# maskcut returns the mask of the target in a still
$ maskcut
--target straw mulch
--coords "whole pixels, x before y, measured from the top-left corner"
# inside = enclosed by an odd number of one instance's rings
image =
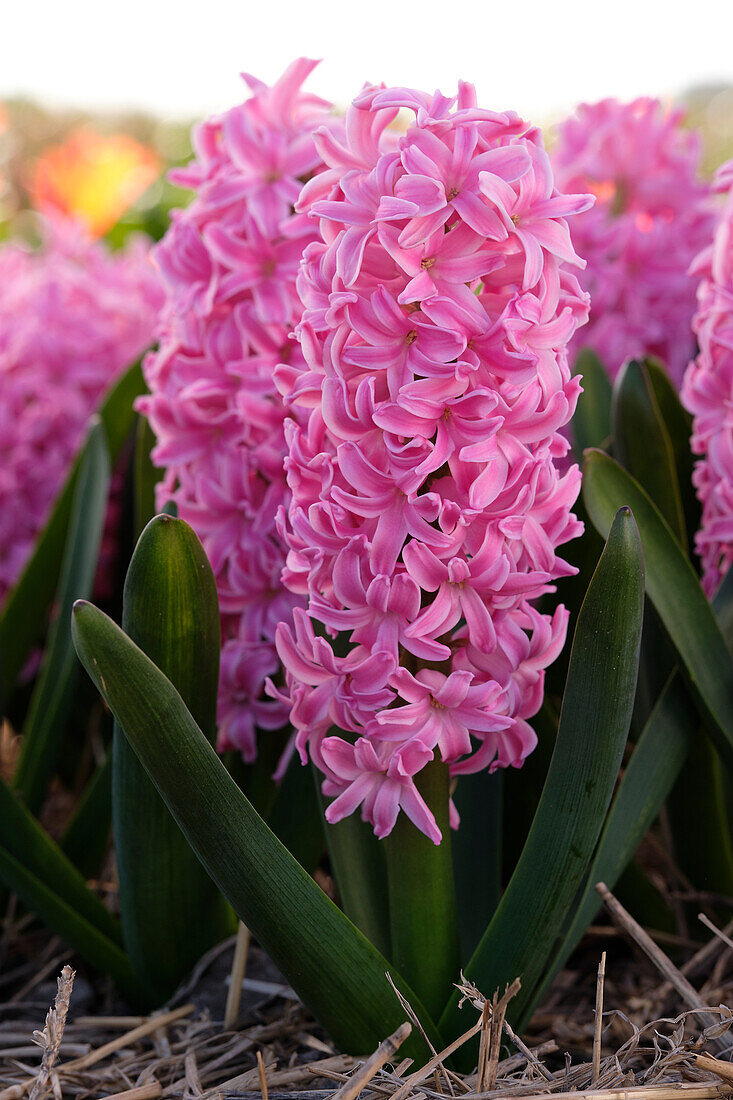
[[[733,1002],[733,921],[720,930],[708,916],[687,936],[647,936],[611,893],[604,893],[605,913],[613,923],[594,927],[521,1038],[514,1034],[504,1015],[519,982],[486,1000],[469,982],[462,985],[467,1033],[420,1067],[400,1058],[399,1047],[411,1030],[421,1025],[405,1004],[406,1023],[363,1059],[336,1052],[256,945],[246,954],[246,935],[210,951],[164,1011],[143,1018],[101,1012],[105,1002],[115,1008],[110,989],[93,990],[81,974],[76,978],[59,941],[45,937],[42,947],[25,918],[12,930],[16,939],[30,936],[32,958],[3,969],[0,985],[0,1100],[121,1097],[129,1099],[237,1097],[300,1100],[417,1100],[564,1097],[589,1100],[700,1100],[733,1094],[733,1015],[725,1006]],[[478,1068],[469,1076],[451,1070],[449,1055],[476,1035],[479,1040]],[[11,932],[7,923],[0,951],[7,951]],[[63,965],[56,989],[49,984]],[[224,1027],[226,1013],[237,1022]]]
[[[727,1006],[733,1005],[733,921],[718,929],[733,900],[694,894],[658,844],[647,838],[645,864],[657,877],[662,895],[677,915],[677,935],[645,937],[609,895],[603,924],[592,928],[522,1036],[515,1036],[503,1016],[513,989],[493,994],[464,985],[465,1040],[479,1036],[479,1067],[472,1075],[460,1076],[450,1068],[447,1052],[435,1052],[425,1066],[413,1066],[398,1053],[408,1029],[421,1026],[405,1005],[405,1025],[362,1059],[344,1056],[334,1048],[256,944],[247,952],[243,935],[217,947],[204,958],[164,1010],[148,1017],[130,1016],[109,983],[89,975],[63,944],[11,903],[0,929],[0,1100],[120,1099],[247,1097],[251,1100],[358,1100],[476,1100],[573,1096],[590,1100],[666,1100],[681,1093],[693,1100],[733,1094],[733,1031]],[[45,809],[44,825],[57,836],[68,816],[70,798],[56,788]],[[0,731],[0,774],[12,776],[18,741],[6,723]],[[112,855],[96,887],[114,909],[117,898]],[[318,871],[320,885],[333,894],[328,876]],[[702,908],[707,926],[688,918]],[[606,962],[602,976],[596,974],[604,951]]]

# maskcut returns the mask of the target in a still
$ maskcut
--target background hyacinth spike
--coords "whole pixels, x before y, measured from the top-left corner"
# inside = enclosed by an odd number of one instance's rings
[[[286,552],[275,519],[290,497],[283,472],[285,410],[272,378],[277,364],[286,360],[296,372],[304,365],[300,348],[288,338],[301,309],[294,281],[304,247],[317,236],[306,216],[292,212],[303,182],[324,169],[312,133],[319,125],[331,125],[329,104],[303,91],[301,86],[316,63],[300,58],[270,87],[247,76],[252,95],[242,104],[197,126],[193,135],[195,160],[171,175],[175,182],[196,192],[188,207],[174,212],[171,227],[153,253],[167,294],[159,330],[159,348],[145,359],[144,370],[150,393],[137,406],[147,417],[157,440],[151,459],[165,472],[156,492],[159,509],[169,500],[200,537],[216,577],[221,614],[222,644],[218,710],[219,750],[236,750],[248,765],[256,759],[258,729],[274,733],[287,725],[287,706],[262,694],[265,678],[277,675],[279,663],[273,642],[277,622],[288,620],[299,600],[279,583]],[[279,735],[280,752],[287,737]]]
[[[693,327],[699,343],[699,353],[686,370],[681,399],[693,417],[692,450],[698,458],[693,479],[702,508],[702,523],[696,538],[696,547],[702,563],[704,589],[711,596],[733,564],[733,237],[733,160],[721,166],[716,178],[716,189],[724,195],[724,204],[712,246],[705,249],[695,262],[695,272],[701,276],[697,294],[698,304]]]
[[[700,134],[685,127],[684,111],[669,108],[657,99],[642,97],[626,104],[610,98],[592,104],[584,103],[560,125],[551,158],[560,188],[570,191],[591,191],[597,202],[573,222],[573,243],[588,265],[578,278],[593,300],[589,324],[572,342],[573,356],[585,347],[595,350],[613,378],[628,357],[659,356],[678,386],[694,346],[690,325],[695,306],[695,280],[687,269],[709,239],[715,217],[709,186],[700,176],[702,149]]]
[[[42,242],[37,252],[15,241],[0,247],[0,604],[22,572],[80,445],[88,421],[106,390],[150,344],[162,294],[150,261],[147,240],[135,239],[124,251],[112,253],[103,242],[91,240],[80,226],[55,215],[40,219]]]

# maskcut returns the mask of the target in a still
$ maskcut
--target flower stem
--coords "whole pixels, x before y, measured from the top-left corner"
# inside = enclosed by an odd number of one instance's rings
[[[385,844],[387,859],[389,902],[393,962],[421,999],[430,1014],[439,1015],[450,996],[453,985],[458,978],[460,965],[456,905],[448,815],[449,807],[449,775],[447,766],[435,761],[422,771],[417,780],[418,789],[435,816],[443,837],[441,845],[434,845],[402,812]]]

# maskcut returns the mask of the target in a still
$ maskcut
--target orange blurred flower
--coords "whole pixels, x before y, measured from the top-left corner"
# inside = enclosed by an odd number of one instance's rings
[[[153,149],[124,134],[102,135],[87,127],[79,127],[71,132],[63,144],[50,148],[36,161],[32,171],[29,190],[37,207],[49,207],[80,219],[94,236],[100,236],[113,226],[124,212],[160,175],[162,168],[160,159]]]

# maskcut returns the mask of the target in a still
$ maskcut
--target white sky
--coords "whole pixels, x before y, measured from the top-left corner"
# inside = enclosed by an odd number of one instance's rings
[[[0,97],[26,93],[48,104],[89,108],[143,108],[171,117],[194,117],[225,108],[244,97],[237,73],[245,69],[270,82],[297,55],[324,58],[308,87],[343,106],[366,79],[452,93],[459,77],[476,83],[481,104],[496,109],[513,108],[538,121],[553,117],[579,102],[613,94],[625,99],[642,93],[673,95],[699,82],[733,81],[733,0],[440,0],[182,0],[0,0],[0,28],[3,44],[0,66]]]

